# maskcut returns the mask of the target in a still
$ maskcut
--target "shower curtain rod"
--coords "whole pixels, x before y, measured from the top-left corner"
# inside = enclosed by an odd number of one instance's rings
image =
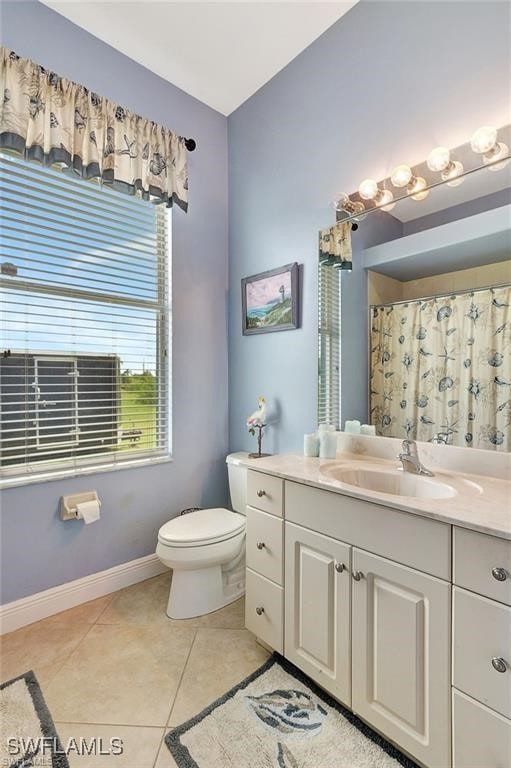
[[[448,298],[469,293],[476,293],[489,290],[504,288],[511,288],[511,283],[507,282],[506,283],[471,289],[464,289],[456,291],[444,292],[437,294],[424,297],[413,298],[391,302],[370,304],[369,308],[380,307],[385,307],[428,301],[440,298]]]

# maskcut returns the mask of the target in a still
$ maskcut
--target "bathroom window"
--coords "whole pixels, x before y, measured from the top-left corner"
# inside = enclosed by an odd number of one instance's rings
[[[326,423],[333,424],[336,429],[340,429],[340,360],[341,330],[340,326],[341,316],[341,271],[330,266],[320,264],[318,281],[319,289],[318,362],[318,423]]]
[[[132,197],[58,169],[48,169],[6,153],[0,153],[1,241],[1,266],[0,451],[2,484],[6,485],[166,459],[170,456],[169,374],[170,360],[169,316],[170,312],[169,211],[163,206]]]

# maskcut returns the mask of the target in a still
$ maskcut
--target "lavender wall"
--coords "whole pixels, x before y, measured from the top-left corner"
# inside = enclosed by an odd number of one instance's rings
[[[1,2],[1,43],[151,119],[164,123],[179,133],[196,139],[199,147],[190,157],[190,202],[188,215],[176,208],[173,218],[173,463],[37,484],[3,491],[1,501],[1,602],[6,602],[153,552],[159,526],[186,505],[216,506],[226,503],[227,403],[227,119],[37,2]],[[86,527],[80,522],[61,523],[56,514],[60,495],[95,487],[103,501],[101,522]]]
[[[230,443],[233,450],[253,445],[243,423],[260,393],[267,396],[277,424],[268,430],[267,451],[301,451],[303,433],[316,427],[317,335],[317,231],[333,222],[333,210],[328,207],[339,191],[351,192],[364,177],[385,178],[394,164],[421,162],[436,145],[458,146],[481,124],[500,126],[509,122],[510,23],[511,5],[498,2],[360,2],[229,117],[229,174],[230,300],[229,309]],[[303,322],[301,330],[242,338],[240,327],[240,278],[296,260],[303,264]],[[357,266],[352,274],[342,273],[342,405],[345,418],[366,418],[367,307],[364,272]],[[352,240],[357,251],[366,237],[363,224]]]

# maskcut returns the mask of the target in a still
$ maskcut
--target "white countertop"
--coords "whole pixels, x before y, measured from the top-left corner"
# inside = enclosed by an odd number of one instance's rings
[[[511,540],[511,481],[486,476],[439,470],[435,468],[435,479],[448,484],[456,490],[457,494],[450,498],[419,498],[383,493],[347,484],[333,478],[324,473],[334,462],[346,469],[360,468],[394,470],[398,468],[398,462],[365,455],[362,461],[360,455],[349,453],[338,453],[336,459],[321,459],[292,454],[280,454],[259,459],[245,459],[242,463],[253,470],[277,476],[289,480],[397,509],[488,534]],[[474,483],[482,489],[475,492],[471,483]]]

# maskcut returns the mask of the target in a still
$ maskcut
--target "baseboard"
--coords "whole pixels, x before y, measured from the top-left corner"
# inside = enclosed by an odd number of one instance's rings
[[[67,583],[0,606],[0,635],[9,632],[81,604],[160,574],[167,570],[154,553]]]

